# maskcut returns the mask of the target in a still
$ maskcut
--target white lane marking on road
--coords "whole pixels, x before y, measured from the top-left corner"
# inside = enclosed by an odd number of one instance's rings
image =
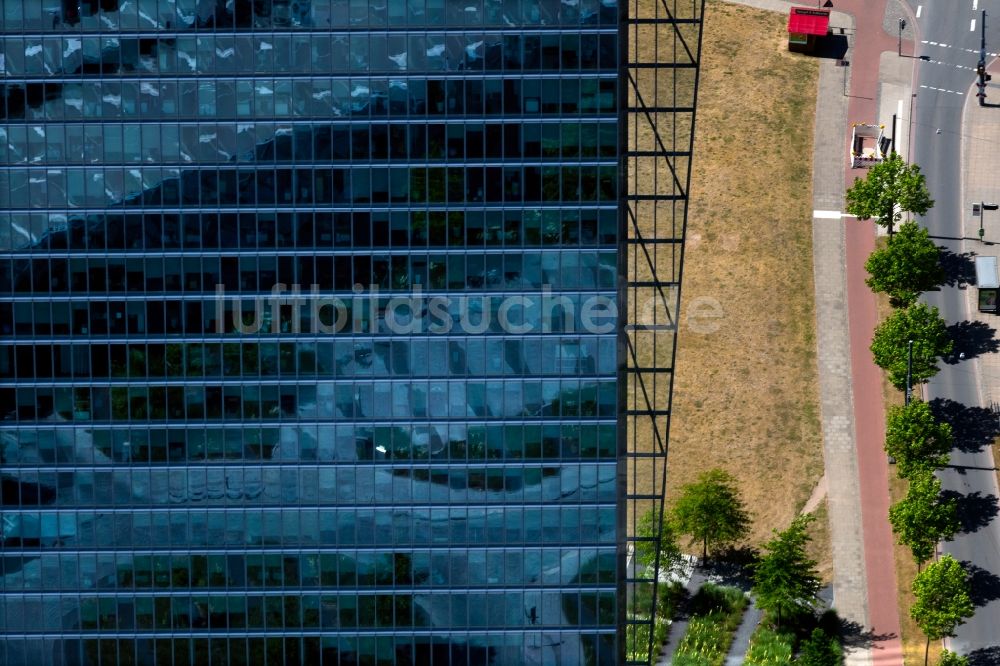
[[[945,66],[950,67],[972,71],[976,71],[975,68],[969,66],[957,64],[926,58],[924,62],[932,64],[936,64]]]
[[[962,95],[965,93],[958,91],[947,89],[938,88],[933,86],[920,85],[921,88],[932,90],[939,92],[949,93],[952,94]]]
[[[975,31],[976,25],[976,19],[972,19],[970,23],[970,31]]]
[[[916,18],[920,18],[921,17],[922,9],[922,5],[919,5],[916,12]]]
[[[925,40],[921,40],[921,43],[945,48],[958,48],[958,50],[969,53],[980,54],[978,49],[963,48],[952,46],[947,45],[942,43],[933,42]],[[1000,56],[1000,53],[988,52],[987,55],[994,57]]]
[[[978,0],[973,0],[973,8],[972,6],[973,11],[977,11],[978,9]]]

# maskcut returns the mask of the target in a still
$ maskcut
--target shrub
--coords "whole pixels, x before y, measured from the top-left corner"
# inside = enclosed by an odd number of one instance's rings
[[[944,650],[941,655],[940,661],[938,662],[939,666],[968,666],[969,662],[968,658],[946,650]]]
[[[836,636],[831,636],[819,628],[815,628],[809,638],[802,643],[799,657],[796,663],[802,666],[840,666],[843,662],[843,655],[839,640]]]

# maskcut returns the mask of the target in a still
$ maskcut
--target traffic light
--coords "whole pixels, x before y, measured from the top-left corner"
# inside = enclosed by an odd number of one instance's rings
[[[981,77],[985,76],[985,65],[982,61],[977,66],[976,73]]]

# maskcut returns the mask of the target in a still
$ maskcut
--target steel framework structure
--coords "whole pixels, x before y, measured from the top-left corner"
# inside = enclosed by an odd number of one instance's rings
[[[704,0],[632,0],[623,4],[621,26],[621,125],[622,131],[620,236],[620,298],[624,305],[620,338],[620,404],[624,406],[621,422],[621,485],[625,500],[621,509],[623,568],[620,612],[625,664],[650,664],[652,654],[660,563],[658,558],[664,502],[676,338],[679,329],[680,297],[701,49]],[[655,553],[653,567],[638,566],[634,556],[638,547],[650,552]],[[653,511],[654,531],[639,534],[640,515]],[[638,586],[652,588],[652,595],[634,594]]]

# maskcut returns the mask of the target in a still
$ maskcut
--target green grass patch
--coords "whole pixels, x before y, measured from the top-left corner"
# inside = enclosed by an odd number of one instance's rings
[[[783,666],[791,664],[795,641],[795,635],[788,633],[780,633],[761,625],[751,639],[749,648],[744,662],[745,666]]]
[[[674,666],[722,666],[748,603],[747,599],[740,589],[717,586],[709,583],[704,585],[691,601],[691,617],[687,629],[678,647],[673,660]]]

